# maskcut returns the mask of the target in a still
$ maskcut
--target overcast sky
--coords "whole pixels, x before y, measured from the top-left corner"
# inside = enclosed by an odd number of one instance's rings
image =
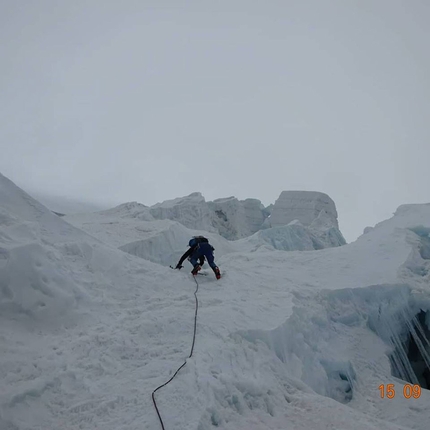
[[[266,205],[274,202],[282,190],[323,191],[332,197],[338,207],[340,227],[348,241],[354,240],[365,228],[391,216],[399,204],[430,202],[430,0],[373,0],[363,1],[281,0],[175,1],[151,0],[0,0],[0,121],[0,172],[27,190],[110,204],[135,201],[149,205],[200,190],[207,200],[234,195],[240,199],[256,197]]]

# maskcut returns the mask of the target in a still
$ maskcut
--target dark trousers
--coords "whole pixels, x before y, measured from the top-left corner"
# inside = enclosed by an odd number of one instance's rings
[[[202,265],[204,261],[205,257],[206,258],[208,263],[213,270],[217,267],[214,261],[213,249],[212,246],[207,243],[200,243],[199,246],[189,258],[190,263],[194,266],[199,262],[200,265]]]

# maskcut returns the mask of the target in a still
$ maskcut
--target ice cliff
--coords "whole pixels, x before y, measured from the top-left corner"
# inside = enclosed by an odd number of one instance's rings
[[[260,200],[254,199],[248,199],[241,201],[234,197],[218,199],[208,203],[208,207],[211,209],[212,215],[211,223],[222,236],[231,240],[237,239],[249,236],[260,229],[267,215]]]
[[[317,192],[297,191],[283,191],[275,204],[265,208],[259,199],[251,199],[239,200],[235,197],[221,198],[207,203],[201,193],[193,193],[187,196],[157,204],[149,208],[149,213],[156,219],[168,219],[176,221],[189,228],[215,232],[230,240],[242,239],[258,233],[254,241],[262,239],[262,243],[268,243],[278,249],[288,250],[319,249],[343,245],[346,243],[338,227],[337,212],[333,200],[325,194]]]
[[[185,250],[191,235],[205,234],[216,249],[216,255],[221,256],[240,247],[252,251],[266,247],[283,251],[306,250],[316,250],[344,245],[345,241],[338,228],[336,208],[333,201],[325,194],[313,192],[283,192],[275,204],[265,208],[259,199],[251,199],[239,200],[234,197],[223,198],[207,202],[201,194],[196,192],[189,195],[160,203],[150,207],[134,202],[126,203],[111,209],[95,213],[65,216],[67,221],[102,241],[115,244],[118,248],[131,254],[167,266],[176,263]],[[276,225],[271,226],[274,219]]]
[[[309,226],[320,216],[321,212],[325,213],[328,224],[338,227],[337,213],[334,201],[327,195],[321,192],[301,191],[283,191],[275,203],[270,218],[270,226],[274,227],[288,224],[294,220],[298,220],[305,226]]]

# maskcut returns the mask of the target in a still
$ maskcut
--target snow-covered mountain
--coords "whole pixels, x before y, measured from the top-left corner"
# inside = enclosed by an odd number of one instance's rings
[[[155,394],[166,429],[226,430],[279,429],[311,430],[328,429],[427,429],[430,418],[430,286],[430,205],[402,205],[392,218],[370,228],[355,243],[312,251],[311,225],[333,226],[333,208],[311,204],[305,207],[317,215],[313,220],[299,215],[234,242],[195,226],[191,229],[176,220],[157,219],[148,207],[131,203],[101,213],[59,218],[0,174],[0,430],[73,429],[135,430],[161,428],[151,397],[152,390],[168,380],[185,359],[187,363],[172,382]],[[176,272],[163,265],[184,252],[190,235],[200,233],[207,235],[215,247],[216,260],[224,275],[218,282],[212,273],[197,278],[199,302],[195,348],[192,358],[188,358],[193,337],[196,285],[187,268]],[[294,243],[309,251],[278,251],[270,240],[257,236],[265,233],[279,241],[286,235],[285,244]],[[251,214],[257,204],[249,202]],[[186,215],[173,211],[173,217]],[[197,215],[204,221],[203,210]]]

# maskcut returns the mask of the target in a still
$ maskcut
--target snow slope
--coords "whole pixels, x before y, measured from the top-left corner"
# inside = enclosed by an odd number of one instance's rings
[[[29,191],[30,195],[45,206],[52,211],[63,214],[69,214],[93,212],[105,210],[111,206],[107,204],[90,202],[83,200],[74,199],[69,197],[51,195],[35,191]]]
[[[208,233],[203,230],[189,229],[180,223],[166,219],[156,221],[149,212],[149,207],[136,203],[128,203],[106,211],[89,214],[71,215],[63,218],[67,221],[95,237],[128,253],[166,266],[175,265],[186,250],[190,237],[202,234],[207,236],[216,250],[216,255],[220,256],[235,250],[234,244],[214,233]]]
[[[217,282],[212,275],[199,277],[199,312],[194,355],[171,383],[155,394],[166,429],[298,429],[428,429],[430,392],[423,389],[420,397],[407,399],[401,394],[405,382],[392,375],[389,355],[402,347],[406,327],[419,310],[430,310],[429,259],[430,205],[401,206],[394,217],[372,228],[351,245],[314,251],[278,251],[269,246],[250,247],[250,243],[239,241],[217,259],[225,276]],[[170,221],[141,221],[127,217],[121,223],[118,214],[98,215],[100,223],[111,222],[111,235],[105,225],[97,231],[95,217],[78,220],[88,228],[86,233],[51,213],[0,175],[0,286],[0,430],[75,429],[161,429],[151,399],[151,391],[171,377],[190,352],[193,329],[195,283],[187,271],[176,271],[117,249],[136,236],[137,225],[142,222],[141,240],[149,239],[179,225]],[[394,383],[397,395],[392,399],[380,398],[379,385]],[[37,295],[28,307],[24,299],[32,289]]]

